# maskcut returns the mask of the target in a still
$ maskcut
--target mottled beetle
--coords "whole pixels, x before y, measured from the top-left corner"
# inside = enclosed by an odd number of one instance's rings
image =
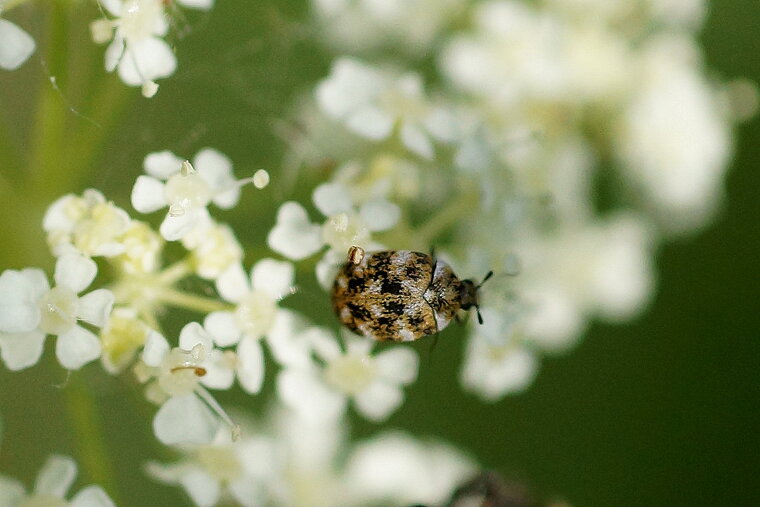
[[[480,324],[483,320],[478,310],[479,302],[478,291],[482,284],[491,277],[492,272],[488,273],[481,284],[476,285],[472,280],[460,280],[446,263],[428,254],[405,250],[372,252],[366,254],[360,247],[353,247],[349,250],[347,260],[336,276],[332,289],[331,296],[334,311],[343,324],[354,332],[379,341],[412,341],[442,331],[456,315],[459,310],[476,309]]]

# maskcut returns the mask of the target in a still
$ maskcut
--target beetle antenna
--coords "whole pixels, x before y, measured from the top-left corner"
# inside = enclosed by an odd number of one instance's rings
[[[483,320],[481,313],[479,309],[479,306],[476,306],[476,313],[478,318],[478,322],[481,326],[482,325],[484,321]]]
[[[476,288],[478,289],[487,281],[493,276],[493,271],[489,271],[485,276],[481,282]]]

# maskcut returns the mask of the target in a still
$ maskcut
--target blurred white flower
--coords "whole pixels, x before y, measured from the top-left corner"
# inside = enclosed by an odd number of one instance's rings
[[[421,441],[400,432],[386,432],[354,446],[346,462],[345,482],[351,490],[352,505],[443,505],[458,486],[478,469],[473,460],[451,446],[443,443]]]
[[[403,403],[403,386],[412,383],[417,378],[418,360],[415,351],[406,347],[395,347],[374,355],[370,354],[375,342],[346,333],[343,338],[345,350],[341,349],[339,343],[331,333],[314,329],[309,335],[314,351],[322,366],[311,364],[305,367],[286,368],[278,375],[277,390],[283,402],[305,418],[336,418],[344,414],[347,398],[353,399],[356,410],[368,419],[377,422],[383,421]]]
[[[271,497],[270,489],[276,485],[275,479],[278,469],[275,443],[269,438],[262,436],[249,437],[245,436],[239,441],[232,442],[227,431],[219,431],[212,443],[204,445],[184,445],[181,449],[184,456],[181,461],[170,464],[150,462],[145,466],[149,475],[165,484],[176,484],[182,487],[197,507],[209,507],[232,500],[243,506],[252,507],[269,504]]]
[[[182,245],[191,252],[191,260],[195,271],[202,279],[215,280],[230,267],[241,262],[243,258],[243,250],[232,228],[226,224],[221,224],[212,220],[200,227],[195,227],[182,238]]]
[[[174,73],[177,63],[172,48],[161,38],[167,34],[169,26],[163,0],[100,0],[99,3],[114,19],[98,19],[91,24],[91,34],[95,43],[102,44],[112,40],[105,53],[105,68],[110,73],[118,67],[118,75],[124,83],[131,86],[143,86],[143,96],[152,97],[158,88],[154,80],[167,77]],[[213,0],[177,0],[178,4],[185,7],[207,10],[213,5]]]
[[[50,288],[45,274],[39,269],[28,268],[21,271],[7,270],[0,275],[0,354],[7,367],[12,370],[20,370],[36,364],[42,354],[44,339],[47,334],[57,335],[56,355],[61,365],[70,370],[76,370],[101,355],[101,345],[97,336],[77,323],[81,320],[97,327],[102,327],[106,322],[114,302],[114,295],[108,289],[97,289],[81,296],[77,295],[91,284],[97,273],[97,266],[93,260],[74,253],[61,255],[56,263],[55,276],[56,287]]]
[[[652,206],[667,229],[678,231],[693,229],[705,223],[715,211],[723,196],[723,178],[732,150],[729,131],[725,115],[721,113],[716,92],[700,72],[697,51],[692,42],[684,38],[660,38],[652,41],[644,48],[639,65],[638,81],[629,106],[621,117],[615,147],[623,167],[624,175]]]
[[[16,25],[4,19],[0,18],[0,68],[7,70],[14,70],[21,66],[31,55],[34,51],[36,46],[34,39],[27,33]]]
[[[131,194],[132,205],[140,213],[150,213],[169,206],[168,213],[160,228],[161,235],[169,242],[181,239],[195,228],[204,228],[211,224],[210,217],[206,208],[211,202],[223,209],[229,209],[237,204],[240,194],[240,186],[251,182],[251,178],[236,181],[232,172],[232,164],[226,156],[215,150],[207,148],[197,153],[191,165],[189,161],[184,161],[169,151],[151,153],[145,158],[144,167],[148,175],[138,176]]]
[[[398,77],[391,77],[361,62],[343,57],[333,64],[331,75],[318,85],[316,91],[317,102],[325,114],[344,123],[349,130],[365,138],[376,141],[387,139],[398,127],[398,134],[405,147],[421,157],[428,159],[433,157],[434,149],[431,137],[440,140],[449,140],[453,139],[454,121],[442,109],[433,107],[425,97],[421,78],[416,74],[411,73]]]
[[[59,455],[51,455],[47,460],[38,474],[33,491],[28,494],[20,482],[11,478],[0,476],[0,505],[5,507],[46,506],[95,507],[115,507],[114,503],[100,486],[92,485],[83,488],[69,500],[65,499],[69,490],[77,475],[77,466],[71,458]]]

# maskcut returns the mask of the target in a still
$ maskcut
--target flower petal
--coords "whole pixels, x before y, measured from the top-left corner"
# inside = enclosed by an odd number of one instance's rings
[[[114,503],[104,490],[100,486],[94,485],[90,485],[79,491],[72,499],[70,505],[72,507],[115,507]]]
[[[185,7],[190,8],[202,10],[208,10],[214,5],[214,0],[178,0],[179,4]]]
[[[429,138],[426,134],[420,127],[409,122],[404,122],[401,128],[400,133],[401,141],[409,150],[422,157],[429,160],[433,158],[434,153],[433,146]]]
[[[85,364],[98,358],[101,354],[101,345],[99,339],[91,332],[85,329],[77,325],[59,336],[56,342],[56,355],[61,365],[70,370],[76,370],[80,368]]]
[[[116,68],[124,54],[125,47],[125,43],[123,38],[119,36],[116,36],[111,44],[110,43],[105,52],[105,68],[108,73],[113,72]]]
[[[204,327],[212,338],[215,344],[220,347],[227,347],[238,343],[242,335],[241,329],[237,326],[235,317],[232,312],[222,311],[209,313],[204,320]]]
[[[402,390],[398,387],[378,382],[374,382],[366,389],[355,396],[356,409],[368,419],[375,422],[379,422],[384,420],[402,404],[404,396]]]
[[[254,290],[259,290],[270,294],[273,298],[278,299],[290,293],[294,282],[295,268],[292,263],[285,261],[279,261],[269,258],[264,258],[257,262],[254,266],[251,272],[251,284]]]
[[[271,249],[293,260],[300,260],[310,256],[319,250],[323,245],[320,226],[310,222],[305,209],[296,202],[290,201],[281,205],[278,212],[276,225],[270,232],[267,238],[267,243]]]
[[[247,294],[251,291],[251,289],[248,278],[241,264],[235,263],[225,270],[217,279],[216,284],[216,288],[219,293],[226,301],[233,302],[238,302]]]
[[[171,176],[180,171],[184,160],[168,150],[150,153],[145,158],[143,162],[143,167],[146,173],[154,178],[161,180],[168,180]]]
[[[221,491],[221,486],[219,481],[203,470],[199,468],[195,468],[182,475],[179,482],[193,501],[199,507],[210,507],[217,504]]]
[[[35,41],[28,33],[9,21],[0,18],[0,68],[7,70],[14,70],[21,66],[31,55],[35,49]]]
[[[41,319],[41,312],[39,308],[39,303],[44,291],[39,290],[46,286],[47,282],[41,270],[33,269],[26,269],[22,271],[7,270],[0,274],[0,331],[13,333],[33,331],[39,324]]]
[[[293,311],[282,309],[277,311],[274,323],[266,337],[270,353],[281,366],[302,367],[308,367],[311,363],[311,345],[307,338],[299,333],[304,329],[305,325],[302,319]]]
[[[387,113],[378,108],[370,106],[366,106],[356,111],[349,115],[346,121],[346,126],[352,131],[368,139],[375,140],[386,139],[392,130],[394,122],[394,118]]]
[[[19,333],[0,333],[0,356],[9,370],[16,371],[27,368],[36,364],[42,355],[45,336],[43,332],[35,330],[34,331]]]
[[[26,493],[22,484],[18,481],[14,479],[0,475],[0,506],[14,506],[21,505]]]
[[[276,386],[277,392],[282,402],[303,417],[310,420],[338,419],[345,412],[346,400],[345,396],[329,388],[317,377],[316,372],[293,368],[288,368],[279,373]]]
[[[139,86],[146,82],[172,75],[176,68],[176,59],[169,45],[160,38],[152,37],[136,41],[131,41],[127,46],[118,66],[119,75],[124,83],[133,86]]]
[[[166,401],[158,411],[153,421],[154,432],[159,441],[166,445],[171,445],[183,443],[190,443],[203,444],[212,442],[216,434],[220,423],[207,406],[194,394],[182,396],[175,396]]]
[[[142,359],[145,364],[149,366],[155,367],[159,366],[169,351],[170,348],[168,343],[164,336],[155,331],[151,331],[146,340],[142,354]]]
[[[237,348],[238,359],[239,363],[237,371],[238,379],[241,386],[247,393],[254,394],[259,392],[263,383],[264,373],[264,361],[262,349],[259,340],[245,339],[240,342]]]
[[[72,458],[66,456],[56,455],[52,455],[47,460],[38,474],[35,482],[34,493],[37,495],[48,495],[63,499],[74,480],[77,474],[77,468],[76,464]]]
[[[93,260],[80,254],[74,253],[68,253],[59,257],[56,265],[54,278],[57,285],[63,286],[67,287],[77,294],[90,285],[94,279],[97,273],[97,265]]]
[[[167,214],[161,225],[159,230],[163,238],[168,241],[176,241],[181,239],[187,234],[196,226],[197,222],[195,219],[196,214],[192,212],[187,211],[179,216],[172,216],[171,214]]]
[[[396,347],[386,350],[376,355],[374,359],[380,377],[386,380],[404,385],[412,383],[417,378],[419,362],[419,359],[415,351],[407,347]]]
[[[150,213],[165,207],[169,204],[165,194],[165,188],[164,183],[153,177],[142,175],[137,178],[131,194],[131,203],[134,209],[141,213]]]
[[[97,289],[79,298],[77,310],[77,317],[82,320],[98,327],[104,326],[113,307],[114,301],[114,295],[109,289]]]
[[[341,213],[352,211],[353,205],[351,197],[348,188],[340,182],[330,182],[318,185],[314,190],[312,196],[312,201],[320,212],[327,217]]]
[[[233,355],[231,351],[226,353],[214,348],[208,354],[208,356],[202,364],[206,371],[205,375],[200,378],[202,384],[212,389],[225,390],[230,388],[234,382],[234,372],[232,368],[233,361],[228,358],[227,354]]]
[[[199,176],[212,188],[215,193],[212,201],[219,207],[225,209],[231,208],[238,202],[240,194],[240,188],[236,184],[232,169],[232,163],[228,157],[217,150],[210,148],[205,148],[197,153],[193,161],[193,165]]]
[[[399,207],[395,204],[380,198],[376,198],[364,204],[359,212],[362,220],[366,225],[369,230],[374,232],[388,230],[397,223],[401,213]]]
[[[190,322],[184,326],[180,332],[179,343],[180,348],[189,351],[193,349],[198,344],[202,345],[205,354],[210,353],[213,348],[213,341],[204,328],[198,322]]]

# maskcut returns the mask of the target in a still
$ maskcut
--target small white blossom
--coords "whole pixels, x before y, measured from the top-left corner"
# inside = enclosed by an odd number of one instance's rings
[[[260,339],[268,334],[273,328],[280,312],[278,302],[293,291],[294,268],[292,264],[272,259],[262,259],[253,266],[249,278],[238,263],[217,278],[217,288],[224,299],[236,304],[235,311],[219,311],[210,313],[205,320],[204,326],[217,344],[224,347],[237,344],[239,367],[237,371],[238,379],[244,390],[253,394],[260,390],[263,379],[264,365]]]
[[[70,252],[79,252],[90,257],[100,256],[113,257],[123,253],[126,249],[122,237],[130,229],[131,221],[129,215],[122,209],[107,201],[101,192],[94,189],[88,189],[80,197],[70,193],[58,199],[47,210],[43,220],[43,228],[48,235],[48,241],[55,256]]]
[[[275,487],[278,467],[275,443],[266,436],[243,437],[240,441],[232,443],[227,431],[220,431],[211,443],[204,445],[186,445],[182,447],[184,458],[177,463],[165,464],[154,462],[148,463],[146,469],[151,476],[164,483],[180,485],[198,507],[209,507],[231,499],[243,506],[252,507],[268,504],[271,494],[269,490]]]
[[[210,226],[210,218],[206,208],[211,202],[223,209],[233,208],[239,200],[241,186],[251,180],[235,180],[230,160],[218,151],[206,147],[196,155],[192,164],[167,151],[148,154],[144,161],[144,167],[148,175],[139,176],[132,190],[131,199],[133,207],[141,213],[149,213],[168,207],[168,213],[160,228],[161,235],[170,242],[181,239],[195,228]]]
[[[243,249],[236,237],[232,228],[228,225],[211,221],[203,226],[194,228],[182,238],[182,245],[191,252],[191,259],[195,272],[204,279],[215,280],[224,272],[232,266],[240,263],[243,258]]]
[[[83,488],[69,500],[65,499],[69,490],[77,475],[77,466],[71,458],[59,455],[52,455],[47,460],[37,476],[34,489],[28,494],[21,483],[11,478],[0,476],[0,505],[5,507],[44,506],[77,507],[115,507],[114,503],[100,486],[92,485]]]
[[[407,347],[396,347],[372,356],[373,341],[351,335],[344,335],[345,350],[341,350],[339,343],[331,333],[315,329],[310,336],[316,354],[323,366],[292,367],[284,369],[279,375],[277,381],[278,392],[283,402],[304,417],[313,418],[336,418],[344,413],[347,399],[352,399],[357,411],[370,420],[377,422],[384,420],[404,402],[402,387],[413,382],[417,378],[418,362],[417,354]]]
[[[320,226],[310,221],[305,209],[295,201],[289,201],[282,204],[278,210],[276,224],[268,234],[267,243],[271,249],[293,260],[300,260],[310,256],[317,252],[323,245],[321,238]]]
[[[170,30],[163,0],[100,0],[100,3],[113,18],[96,20],[91,25],[91,34],[95,43],[102,44],[112,40],[105,53],[105,68],[109,73],[118,68],[119,77],[126,85],[143,87],[143,96],[152,97],[159,87],[153,80],[168,77],[174,73],[177,63],[172,48],[162,38]],[[212,6],[213,1],[203,0],[177,0],[178,4],[186,7],[207,10]]]
[[[36,46],[34,39],[27,33],[16,25],[4,19],[0,18],[0,68],[7,70],[14,70],[21,66],[31,55],[34,51]]]
[[[397,126],[401,142],[412,152],[426,159],[432,158],[434,153],[431,137],[441,140],[449,140],[452,136],[453,120],[448,121],[445,114],[431,105],[425,98],[421,78],[412,73],[396,78],[391,78],[369,66],[352,59],[342,58],[334,63],[331,75],[316,88],[317,101],[324,112],[332,118],[342,121],[349,130],[365,138],[376,141],[388,138]]]
[[[512,323],[503,312],[483,306],[480,310],[484,323],[474,329],[469,339],[461,375],[461,381],[464,388],[479,394],[487,401],[495,401],[507,394],[524,391],[532,382],[538,372],[538,360],[535,354],[521,343]]]
[[[15,371],[35,365],[42,352],[44,339],[47,334],[57,335],[56,355],[61,365],[70,370],[75,370],[100,356],[102,347],[96,335],[76,323],[80,320],[101,328],[106,323],[114,301],[114,295],[108,289],[98,289],[81,296],[77,295],[91,284],[97,274],[97,266],[91,259],[73,253],[60,256],[56,264],[55,277],[56,286],[50,288],[47,279],[42,271],[37,269],[26,269],[22,271],[6,270],[0,276],[0,352],[7,367]]]

